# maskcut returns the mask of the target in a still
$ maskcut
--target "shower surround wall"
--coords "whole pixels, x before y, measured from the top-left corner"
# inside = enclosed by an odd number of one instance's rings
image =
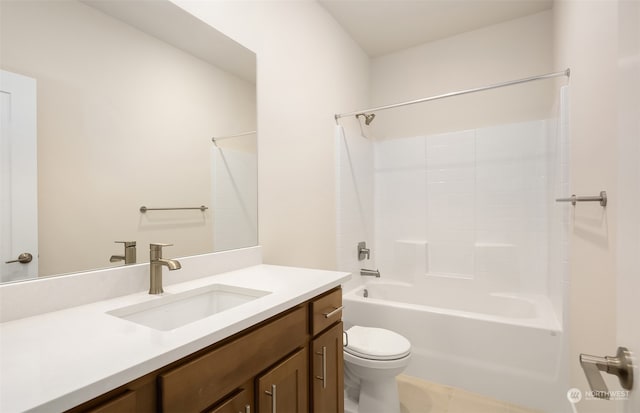
[[[469,287],[486,291],[503,291],[547,295],[548,206],[551,196],[548,182],[549,160],[554,143],[549,136],[550,122],[541,120],[411,138],[386,140],[375,145],[375,228],[378,266],[385,277],[413,283],[425,275],[469,279]]]

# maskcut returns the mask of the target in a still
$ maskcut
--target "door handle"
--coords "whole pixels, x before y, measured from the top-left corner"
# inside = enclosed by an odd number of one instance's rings
[[[276,413],[277,401],[276,396],[277,398],[277,389],[275,384],[271,384],[271,390],[270,392],[265,390],[265,394],[266,394],[272,397],[271,408],[271,413]]]
[[[10,263],[14,263],[18,262],[24,264],[31,262],[33,258],[32,254],[28,253],[21,253],[18,257],[17,259],[4,262],[7,264]]]
[[[600,370],[617,376],[622,387],[627,390],[631,390],[633,386],[633,367],[629,350],[624,347],[618,347],[616,356],[609,356],[601,357],[585,354],[580,354],[579,360],[595,397],[609,399],[608,389],[601,375]]]
[[[322,358],[322,376],[315,376],[316,379],[321,380],[322,380],[322,385],[325,390],[327,386],[326,380],[327,382],[327,347],[323,346],[321,352],[316,352],[316,354],[321,356]]]

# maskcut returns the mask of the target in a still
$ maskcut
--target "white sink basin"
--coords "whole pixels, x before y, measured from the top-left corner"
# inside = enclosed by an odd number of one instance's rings
[[[124,307],[108,312],[108,314],[159,330],[165,331],[174,329],[224,311],[241,305],[271,293],[267,291],[244,288],[221,284],[213,284],[207,286],[176,294],[166,294],[156,299],[142,303]]]

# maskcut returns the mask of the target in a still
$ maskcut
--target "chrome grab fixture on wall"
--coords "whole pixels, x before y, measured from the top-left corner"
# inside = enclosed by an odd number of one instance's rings
[[[580,354],[579,359],[593,393],[595,397],[609,399],[609,391],[601,375],[600,371],[604,371],[610,374],[616,375],[619,379],[621,386],[625,389],[630,391],[633,387],[633,367],[630,353],[626,347],[618,347],[616,356],[608,356],[602,357],[585,354]]]
[[[136,264],[136,241],[115,241],[115,243],[120,243],[124,244],[124,255],[112,255],[110,258],[110,262],[124,261],[125,265],[132,264]]]
[[[575,194],[568,198],[557,198],[555,202],[569,202],[575,206],[577,202],[599,202],[602,207],[605,207],[607,204],[607,195],[606,191],[601,191],[599,196],[576,196]]]
[[[208,209],[208,207],[202,205],[199,207],[184,207],[162,208],[150,208],[145,206],[141,206],[138,210],[142,213],[146,213],[147,211],[158,210],[200,210],[204,212],[204,211]]]
[[[18,257],[18,258],[14,260],[6,261],[5,264],[16,263],[26,264],[31,262],[33,258],[33,255],[29,253],[21,253]]]

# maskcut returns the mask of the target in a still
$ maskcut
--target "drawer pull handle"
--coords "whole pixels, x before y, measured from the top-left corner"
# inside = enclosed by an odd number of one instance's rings
[[[271,413],[276,413],[276,386],[277,385],[273,384],[271,386],[271,392],[267,391],[264,393],[272,397],[272,401],[271,405],[272,409],[271,408]]]
[[[322,348],[322,352],[316,352],[316,354],[321,356],[322,358],[322,376],[315,376],[316,379],[322,380],[322,383],[323,389],[326,389],[327,367],[326,361],[327,357],[327,348],[328,347],[324,346]]]
[[[248,403],[245,407],[245,412],[243,413],[251,413],[250,406]],[[237,413],[241,413],[243,412],[239,412]]]
[[[329,318],[333,316],[341,311],[343,311],[342,310],[344,306],[340,306],[327,313],[323,313],[323,314],[325,318]]]

